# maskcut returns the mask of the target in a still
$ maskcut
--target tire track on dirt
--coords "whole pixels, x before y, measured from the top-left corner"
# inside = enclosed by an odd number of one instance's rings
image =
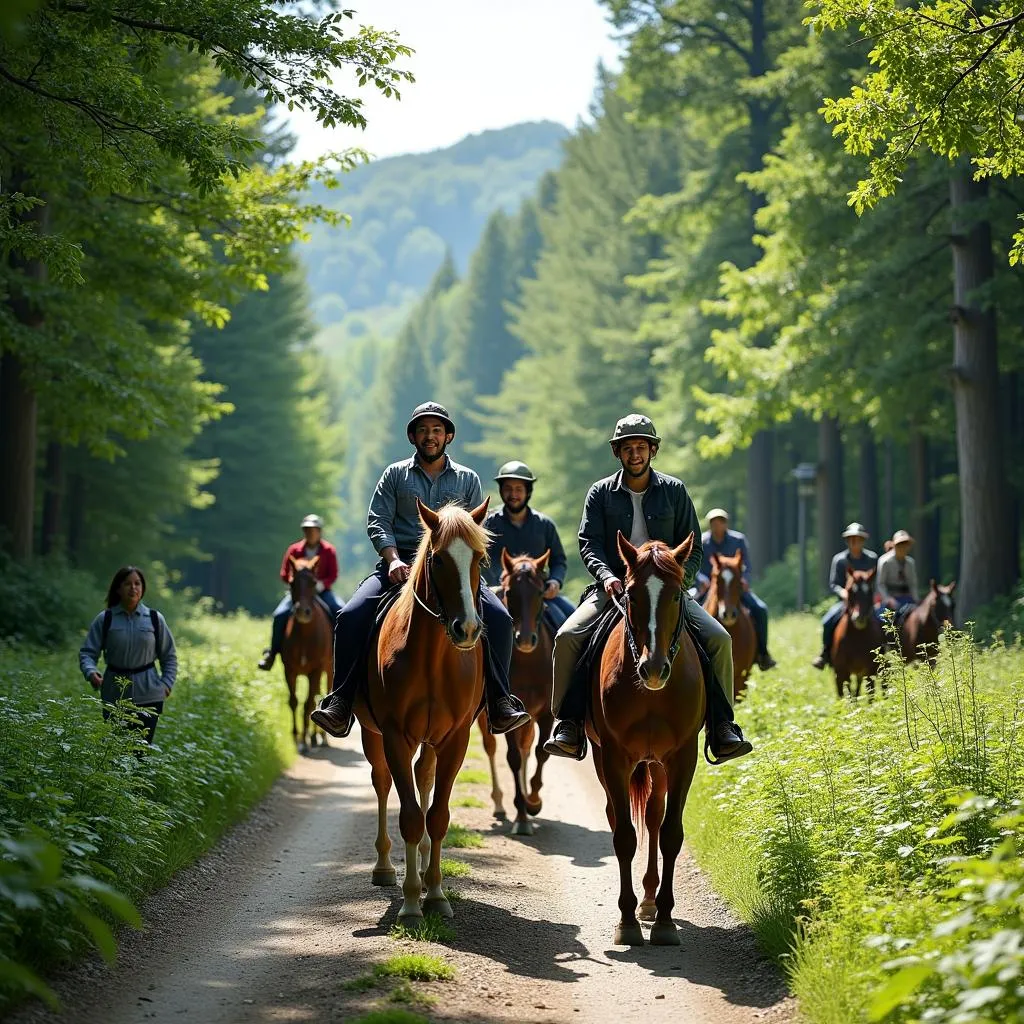
[[[591,765],[552,760],[546,770],[545,805],[536,836],[512,838],[487,809],[455,808],[453,819],[488,835],[484,848],[452,851],[473,870],[469,878],[454,879],[457,938],[445,946],[397,941],[388,936],[401,902],[399,891],[370,886],[376,804],[356,738],[297,761],[248,820],[230,832],[213,852],[145,904],[146,931],[126,936],[116,968],[88,962],[56,980],[67,1010],[58,1016],[35,1007],[16,1016],[18,1024],[44,1021],[77,1024],[196,1021],[211,1024],[347,1020],[383,1003],[384,992],[350,992],[343,985],[397,952],[429,950],[445,957],[459,972],[456,982],[417,985],[417,992],[437,1001],[416,1011],[439,1021],[617,1021],[635,1016],[648,1022],[789,1022],[795,1013],[776,969],[761,957],[751,933],[732,918],[686,854],[677,865],[676,916],[684,943],[679,947],[614,947],[610,941],[617,914],[617,872],[604,813],[604,798]],[[490,786],[460,787],[484,797]],[[512,781],[505,768],[501,783],[509,793]]]

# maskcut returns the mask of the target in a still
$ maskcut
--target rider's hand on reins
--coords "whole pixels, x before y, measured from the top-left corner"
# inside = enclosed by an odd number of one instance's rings
[[[94,671],[89,678],[90,683],[94,689],[100,689],[102,682],[102,676],[98,671]]]
[[[605,592],[609,598],[614,599],[620,596],[623,592],[623,585],[619,579],[613,577],[605,581],[604,586]]]
[[[560,591],[561,587],[560,582],[554,579],[549,579],[546,584],[544,594],[544,598],[549,600],[555,598]]]
[[[410,567],[400,559],[395,558],[390,564],[388,575],[390,581],[395,584],[404,583],[408,578],[410,574]]]

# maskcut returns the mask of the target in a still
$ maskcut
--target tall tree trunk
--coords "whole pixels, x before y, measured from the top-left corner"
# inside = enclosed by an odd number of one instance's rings
[[[884,521],[882,525],[882,533],[891,537],[895,530],[895,463],[894,446],[892,440],[887,438],[884,443]]]
[[[747,488],[747,529],[752,573],[755,577],[760,576],[769,561],[773,536],[773,498],[774,484],[773,461],[773,433],[762,431],[755,434],[748,453]]]
[[[974,182],[970,168],[962,166],[951,177],[950,191],[953,222],[952,246],[954,277],[954,352],[953,369],[961,516],[961,557],[957,609],[962,622],[968,620],[979,607],[1011,589],[1017,578],[1010,550],[1013,534],[1010,522],[1010,493],[1005,479],[1000,414],[996,318],[991,296],[982,297],[981,291],[990,287],[994,274],[991,228],[975,205],[988,197],[987,182]],[[978,303],[988,300],[984,308]]]
[[[859,514],[861,520],[873,536],[880,536],[882,532],[879,518],[878,469],[877,446],[873,436],[868,428],[864,428],[861,434],[859,445]]]
[[[914,555],[920,583],[926,582],[938,572],[933,558],[934,549],[933,526],[934,521],[931,508],[931,473],[929,443],[927,438],[915,430],[909,443],[909,454],[912,482],[912,510],[909,528],[915,540]]]
[[[68,505],[67,552],[72,565],[81,565],[85,532],[85,519],[87,494],[85,477],[79,472],[74,472],[70,477],[68,485]]]
[[[1021,373],[1014,371],[1004,375],[1002,382],[1003,386],[1006,433],[1009,443],[1006,450],[1018,453],[1024,451],[1024,417],[1021,405]],[[1024,489],[1024,478],[1019,460],[1015,460],[1013,464],[1007,466],[1009,473],[1010,501],[1010,519],[1011,541],[1015,576],[1019,579],[1021,571],[1020,556],[1022,504],[1022,489]]]
[[[842,439],[837,419],[825,416],[820,420],[818,431],[818,511],[819,581],[821,585],[827,584],[832,556],[842,545],[841,536],[844,526],[843,454]]]
[[[40,551],[45,556],[57,550],[62,530],[63,506],[65,487],[65,463],[63,446],[59,442],[51,441],[47,444],[44,477],[44,492],[41,530]]]
[[[5,351],[0,362],[0,544],[7,545],[13,557],[24,562],[31,559],[33,548],[38,409],[37,396],[29,378],[27,365],[20,356],[11,351]],[[33,329],[41,326],[43,319],[41,312],[23,291],[16,274],[10,284],[9,304],[15,320]],[[46,265],[36,260],[26,262],[12,256],[9,265],[29,282],[39,284],[46,280]],[[24,216],[26,220],[35,222],[40,232],[44,232],[48,219],[47,206],[38,206]],[[26,185],[18,174],[11,174],[9,184],[13,190]]]

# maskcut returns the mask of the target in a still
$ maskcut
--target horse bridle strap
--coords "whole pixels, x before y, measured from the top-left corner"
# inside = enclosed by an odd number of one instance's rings
[[[414,599],[426,613],[442,624],[447,630],[449,626],[449,617],[447,613],[439,590],[433,580],[433,552],[429,551],[427,557],[427,571],[426,575],[427,587],[427,597],[433,591],[438,607],[437,612],[430,608],[419,595],[415,584],[412,588]]]
[[[640,656],[630,622],[627,603],[623,603],[614,595],[610,595],[610,599],[623,617],[624,632],[630,651],[635,663],[639,666]],[[680,611],[668,650],[668,660],[670,664],[674,661],[680,646],[679,642],[685,623],[685,597],[682,588],[679,592]]]

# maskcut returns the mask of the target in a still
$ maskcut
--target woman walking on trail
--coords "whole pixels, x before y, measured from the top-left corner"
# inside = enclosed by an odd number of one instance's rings
[[[109,718],[112,705],[121,700],[129,701],[136,706],[137,721],[130,726],[141,731],[147,744],[152,742],[159,716],[176,680],[177,660],[173,637],[162,614],[142,603],[146,588],[145,576],[138,567],[128,564],[115,573],[107,592],[106,609],[95,617],[79,653],[80,667],[85,679],[102,694],[104,719]],[[97,663],[102,653],[106,669],[100,673]]]

